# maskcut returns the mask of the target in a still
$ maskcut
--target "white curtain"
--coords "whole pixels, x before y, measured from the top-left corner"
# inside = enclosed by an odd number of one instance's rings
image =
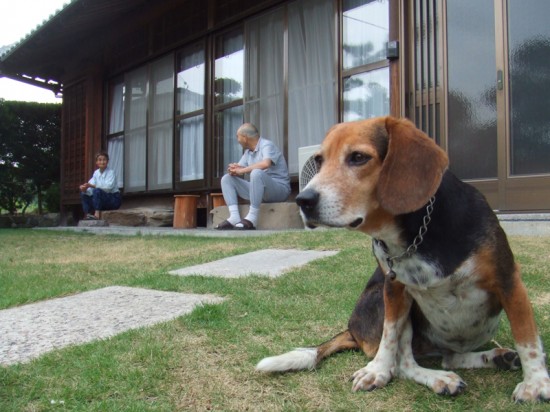
[[[279,148],[283,149],[284,99],[284,18],[283,9],[279,9],[270,13],[246,22],[245,27],[245,38],[247,42],[245,49],[245,120],[254,124],[259,128],[261,135],[275,142]]]
[[[298,172],[298,147],[305,146],[321,143],[327,130],[337,121],[337,103],[336,94],[335,35],[334,2],[330,0],[301,0],[289,3],[289,88],[288,92],[289,100],[289,149],[288,160],[290,172],[294,173]]]
[[[151,69],[151,82],[152,106],[149,112],[148,145],[148,190],[168,188],[172,188],[173,150],[173,135],[174,77],[173,56],[169,55],[152,64]]]
[[[123,97],[124,89],[124,82],[120,81],[122,82],[112,85],[111,105],[109,125],[109,134],[112,134],[122,132],[124,129],[124,101]]]
[[[124,186],[126,192],[146,190],[146,136],[147,102],[147,72],[146,67],[142,67],[126,74],[125,79],[125,119],[124,152],[125,165],[124,170]]]
[[[145,129],[143,128],[134,132],[125,134],[124,157],[126,159],[124,173],[124,186],[126,192],[133,191],[140,191],[146,189],[145,169],[146,153],[146,140]]]
[[[118,187],[121,188],[123,187],[124,178],[123,171],[123,160],[124,144],[124,140],[123,136],[118,136],[113,138],[109,139],[108,144],[109,167],[115,171],[117,178]]]
[[[148,160],[149,164],[148,171],[148,189],[172,188],[172,147],[173,143],[172,122],[164,123],[158,126],[153,127],[149,129]]]
[[[204,179],[204,116],[200,115],[182,120],[180,124],[180,181],[189,181]]]

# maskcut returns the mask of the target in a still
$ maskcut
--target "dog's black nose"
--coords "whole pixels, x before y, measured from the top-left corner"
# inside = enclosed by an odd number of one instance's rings
[[[312,189],[306,189],[297,196],[295,200],[297,204],[301,209],[304,213],[308,214],[312,212],[318,204],[319,198],[319,193]]]

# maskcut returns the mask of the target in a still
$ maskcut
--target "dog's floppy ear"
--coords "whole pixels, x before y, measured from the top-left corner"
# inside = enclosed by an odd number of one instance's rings
[[[437,190],[441,182],[443,174],[448,166],[448,158],[445,152],[430,138],[424,133],[415,127],[413,123],[405,119],[398,119],[389,116],[385,122],[389,140],[387,154],[383,162],[379,178],[377,190],[377,197],[382,207],[394,215],[404,214],[417,210],[427,203]]]

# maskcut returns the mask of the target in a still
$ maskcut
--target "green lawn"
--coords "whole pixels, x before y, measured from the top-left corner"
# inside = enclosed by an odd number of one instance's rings
[[[281,353],[300,346],[316,345],[346,328],[348,317],[374,266],[369,238],[362,234],[340,230],[277,233],[267,237],[219,238],[188,237],[110,236],[19,229],[0,231],[0,309],[114,285],[138,287],[180,292],[217,294],[227,298],[223,304],[206,306],[178,319],[151,327],[130,331],[108,339],[51,352],[29,363],[0,368],[0,411],[173,411],[177,410],[252,411],[343,411],[366,410],[409,411],[550,410],[550,405],[514,405],[511,400],[512,391],[522,378],[521,372],[505,372],[489,370],[457,371],[468,384],[466,393],[454,398],[439,396],[412,382],[396,380],[383,389],[368,393],[352,393],[349,377],[368,362],[361,352],[341,353],[326,360],[316,371],[273,375],[255,373],[254,366],[262,357]],[[256,277],[233,279],[170,276],[167,271],[265,248],[290,248],[341,251],[337,256],[319,260],[276,279]],[[550,348],[550,238],[514,238],[510,241],[523,270],[544,343]],[[507,321],[503,319],[496,341],[503,346],[513,345]],[[428,365],[438,368],[438,363],[429,361]]]

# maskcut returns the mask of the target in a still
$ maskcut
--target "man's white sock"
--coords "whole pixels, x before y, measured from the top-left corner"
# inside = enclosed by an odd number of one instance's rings
[[[230,215],[228,219],[227,220],[233,225],[241,221],[238,205],[229,205],[228,208]]]
[[[249,209],[249,211],[245,219],[249,220],[256,228],[257,224],[260,210],[259,208],[255,208],[251,206]]]

